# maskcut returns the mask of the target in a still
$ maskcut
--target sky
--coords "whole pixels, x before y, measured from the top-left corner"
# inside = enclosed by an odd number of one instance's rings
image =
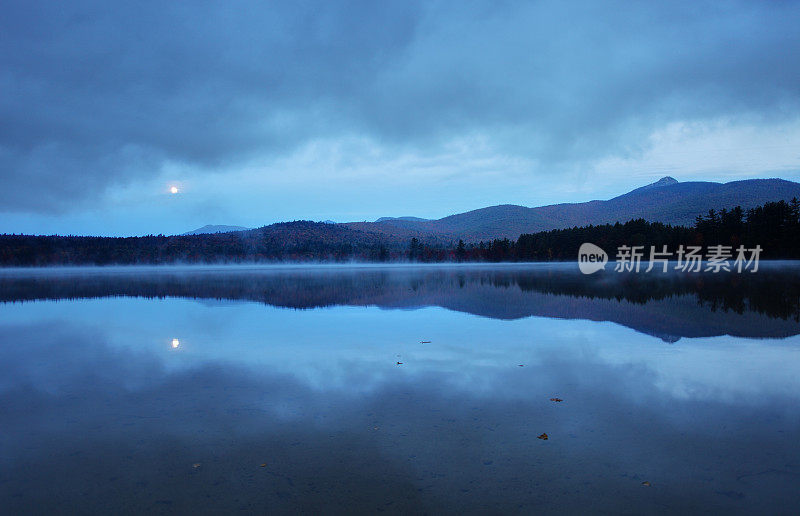
[[[800,180],[800,2],[472,1],[397,1],[152,2],[4,0],[0,22],[0,233],[121,235],[178,234],[210,223],[256,227],[288,219],[355,221],[406,215],[434,218],[496,204],[539,205],[610,198],[668,175],[680,180],[725,181],[773,177]]]

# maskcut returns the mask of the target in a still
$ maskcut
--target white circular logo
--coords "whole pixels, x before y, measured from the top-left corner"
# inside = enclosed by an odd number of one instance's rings
[[[578,259],[580,271],[584,274],[591,274],[603,269],[608,261],[608,255],[603,249],[591,243],[584,243],[580,246]]]

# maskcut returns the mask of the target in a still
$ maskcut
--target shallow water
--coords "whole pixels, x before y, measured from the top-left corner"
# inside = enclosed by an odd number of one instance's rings
[[[759,273],[743,275],[579,275],[572,264],[444,267],[275,267],[19,270],[0,270],[0,505],[8,513],[77,512],[127,513],[154,512],[465,512],[794,513],[800,503],[800,329],[799,316],[800,269],[796,264],[764,265]]]

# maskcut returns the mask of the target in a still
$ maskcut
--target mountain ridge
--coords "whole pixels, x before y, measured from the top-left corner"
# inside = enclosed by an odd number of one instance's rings
[[[770,202],[800,198],[800,183],[777,178],[765,179],[750,179],[727,182],[696,181],[680,182],[667,175],[658,180],[609,199],[528,207],[514,204],[504,204],[480,208],[435,219],[408,216],[398,217],[382,217],[374,221],[334,223],[326,220],[327,230],[310,226],[306,230],[321,237],[321,231],[347,239],[345,233],[350,229],[352,238],[360,242],[406,242],[413,238],[430,243],[446,243],[462,239],[466,242],[490,241],[499,238],[517,239],[520,234],[591,225],[611,224],[640,218],[653,222],[685,226],[692,226],[697,216],[706,214],[709,210],[730,209],[740,205],[745,210]],[[268,232],[285,235],[288,227],[295,227],[297,223],[309,221],[279,222],[252,230],[238,226],[206,226],[185,234],[241,232],[245,234]]]
[[[485,207],[432,220],[421,221],[392,219],[379,222],[353,222],[341,224],[352,229],[400,238],[431,237],[442,239],[462,239],[466,241],[491,240],[497,238],[516,238],[521,234],[581,226],[620,222],[641,218],[653,222],[687,226],[692,225],[698,215],[724,208],[731,209],[737,206],[747,209],[772,201],[789,200],[794,197],[800,198],[800,183],[775,178],[739,180],[726,183],[693,181],[681,183],[668,175],[657,181],[606,200],[595,200],[579,203],[564,203],[533,207],[507,204]]]

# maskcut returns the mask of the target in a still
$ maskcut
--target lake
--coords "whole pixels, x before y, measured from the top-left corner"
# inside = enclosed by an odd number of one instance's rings
[[[800,265],[763,263],[756,274],[626,274],[609,271],[583,277],[575,264],[429,266],[191,267],[0,270],[0,507],[4,513],[379,513],[797,513],[800,499]]]

